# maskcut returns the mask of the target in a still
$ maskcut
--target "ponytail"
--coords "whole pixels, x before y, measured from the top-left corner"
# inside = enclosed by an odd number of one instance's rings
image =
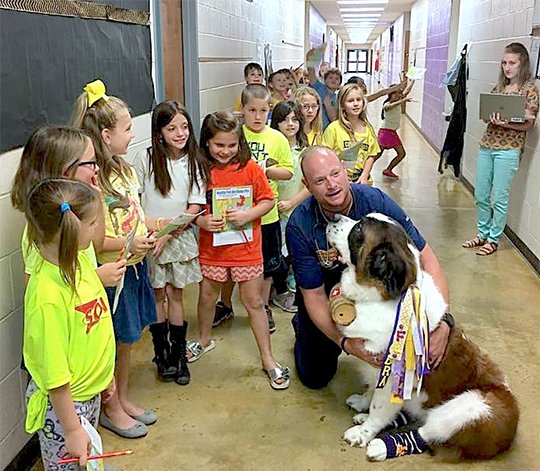
[[[76,278],[78,267],[79,238],[81,229],[81,221],[91,218],[98,207],[99,199],[97,193],[90,186],[78,181],[63,179],[49,179],[41,182],[32,189],[28,197],[28,204],[25,211],[28,224],[28,234],[30,242],[39,249],[44,245],[53,245],[58,235],[57,252],[59,269],[63,280],[68,284],[74,293],[76,289]]]

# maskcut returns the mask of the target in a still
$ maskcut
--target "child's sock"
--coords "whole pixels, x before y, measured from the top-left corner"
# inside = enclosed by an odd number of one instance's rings
[[[423,453],[430,448],[419,434],[417,429],[401,432],[393,432],[382,434],[376,438],[383,442],[386,448],[386,458],[393,458],[406,455]]]

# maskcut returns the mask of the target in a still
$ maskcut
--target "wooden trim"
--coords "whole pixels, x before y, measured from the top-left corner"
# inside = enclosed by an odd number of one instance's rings
[[[177,100],[184,104],[185,91],[184,93],[184,64],[182,22],[182,5],[180,1],[176,0],[161,0],[161,6],[162,50],[163,64],[164,98],[167,100]]]

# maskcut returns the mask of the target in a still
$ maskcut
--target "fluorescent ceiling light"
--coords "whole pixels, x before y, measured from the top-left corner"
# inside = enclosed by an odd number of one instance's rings
[[[345,19],[367,19],[371,18],[374,19],[378,19],[381,17],[378,15],[342,15],[342,18]]]
[[[345,5],[349,6],[362,5],[374,5],[387,4],[389,0],[339,0],[341,1],[337,1],[338,5]]]
[[[366,7],[362,7],[360,8],[342,8],[339,10],[343,13],[356,12],[380,12],[384,10],[384,7],[378,7],[372,8]]]

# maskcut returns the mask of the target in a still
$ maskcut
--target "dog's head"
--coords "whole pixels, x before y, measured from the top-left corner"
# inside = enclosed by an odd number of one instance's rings
[[[340,253],[342,260],[350,267],[355,270],[357,283],[376,287],[384,300],[394,299],[400,296],[402,292],[417,280],[417,269],[418,265],[417,252],[411,244],[407,234],[401,226],[386,216],[376,212],[362,218],[357,222],[342,216],[335,221],[329,223],[327,229],[328,240]]]

